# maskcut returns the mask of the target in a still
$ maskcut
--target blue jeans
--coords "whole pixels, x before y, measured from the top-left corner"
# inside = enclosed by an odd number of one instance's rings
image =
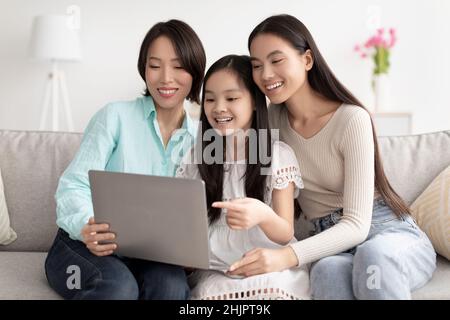
[[[65,230],[59,229],[53,244],[49,251],[45,264],[45,270],[48,282],[53,289],[65,299],[89,299],[134,300],[138,299],[155,300],[180,300],[189,299],[190,291],[185,273],[182,267],[144,260],[128,258],[114,255],[99,257],[91,253],[83,242],[70,239]]]
[[[411,299],[411,292],[426,284],[431,278],[436,266],[436,254],[427,236],[417,225],[411,215],[403,215],[399,219],[381,198],[374,201],[372,220],[368,237],[363,243],[351,249],[339,254],[323,258],[312,264],[310,273],[312,298],[314,299]],[[325,217],[313,220],[316,235],[338,223],[342,215],[342,208]]]

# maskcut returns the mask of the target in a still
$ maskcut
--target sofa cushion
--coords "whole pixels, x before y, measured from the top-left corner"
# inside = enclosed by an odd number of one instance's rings
[[[0,300],[7,299],[35,299],[39,300],[52,299],[62,299],[59,295],[50,288],[45,276],[44,265],[47,253],[41,252],[0,252]],[[438,255],[437,264],[437,268],[430,282],[423,287],[417,290],[412,293],[412,298],[416,300],[425,299],[450,299],[450,262]]]
[[[381,137],[378,140],[385,173],[394,189],[406,202],[409,205],[418,197],[437,175],[450,165],[450,131],[407,136]]]
[[[449,166],[441,173],[440,173],[411,206],[412,213],[421,229],[426,233],[431,241],[436,252],[450,260],[450,166]]]
[[[9,244],[14,241],[18,237],[14,231],[10,226],[10,221],[7,208],[6,201],[4,194],[4,189],[2,180],[1,167],[0,170],[0,245],[5,245]]]
[[[444,258],[438,255],[437,260],[437,267],[434,273],[432,278],[426,285],[419,289],[412,292],[412,299],[417,300],[450,300],[450,262]]]
[[[41,252],[0,252],[0,300],[6,299],[17,300],[38,299],[36,300],[61,299],[61,297],[49,287],[46,277],[45,278],[44,264],[47,253]]]
[[[0,251],[47,251],[50,247],[57,230],[56,223],[56,208],[54,196],[59,178],[72,159],[81,141],[81,134],[69,133],[10,131],[0,131],[0,161],[11,223],[12,228],[17,232],[18,240],[7,246],[0,246]]]

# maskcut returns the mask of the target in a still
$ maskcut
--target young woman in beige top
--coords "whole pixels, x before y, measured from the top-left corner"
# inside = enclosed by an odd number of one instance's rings
[[[279,129],[279,138],[294,150],[303,176],[304,188],[297,199],[306,217],[314,226],[314,235],[281,249],[260,249],[257,253],[237,261],[231,268],[235,274],[249,275],[276,271],[312,263],[310,272],[312,297],[318,299],[410,299],[411,291],[423,285],[430,279],[435,267],[435,253],[429,239],[418,227],[410,215],[409,208],[391,187],[384,173],[378,149],[377,140],[370,115],[360,102],[338,81],[324,60],[307,28],[295,17],[286,15],[268,17],[254,29],[249,37],[248,43],[253,65],[253,79],[271,101],[269,116],[272,128]]]

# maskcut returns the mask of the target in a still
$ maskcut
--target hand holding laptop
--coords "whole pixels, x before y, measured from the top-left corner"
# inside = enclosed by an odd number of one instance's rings
[[[97,256],[104,256],[111,255],[117,247],[117,243],[109,242],[115,238],[115,234],[111,232],[108,224],[104,223],[95,223],[94,217],[90,217],[88,223],[82,228],[81,233],[83,241],[86,245],[90,252]],[[109,243],[102,243],[106,241]]]
[[[209,253],[207,204],[205,186],[202,180],[189,179],[129,173],[89,170],[89,176],[95,220],[85,227],[83,238],[91,251],[98,256],[107,255],[114,253],[126,257],[172,264],[194,268],[209,269]],[[110,230],[109,226],[114,227],[114,233]],[[102,224],[95,224],[96,220]]]

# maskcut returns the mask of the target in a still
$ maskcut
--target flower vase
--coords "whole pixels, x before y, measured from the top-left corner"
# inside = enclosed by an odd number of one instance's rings
[[[382,74],[374,75],[373,80],[374,102],[374,112],[384,112],[389,111],[390,103],[390,87],[389,78],[387,74],[383,73]]]

